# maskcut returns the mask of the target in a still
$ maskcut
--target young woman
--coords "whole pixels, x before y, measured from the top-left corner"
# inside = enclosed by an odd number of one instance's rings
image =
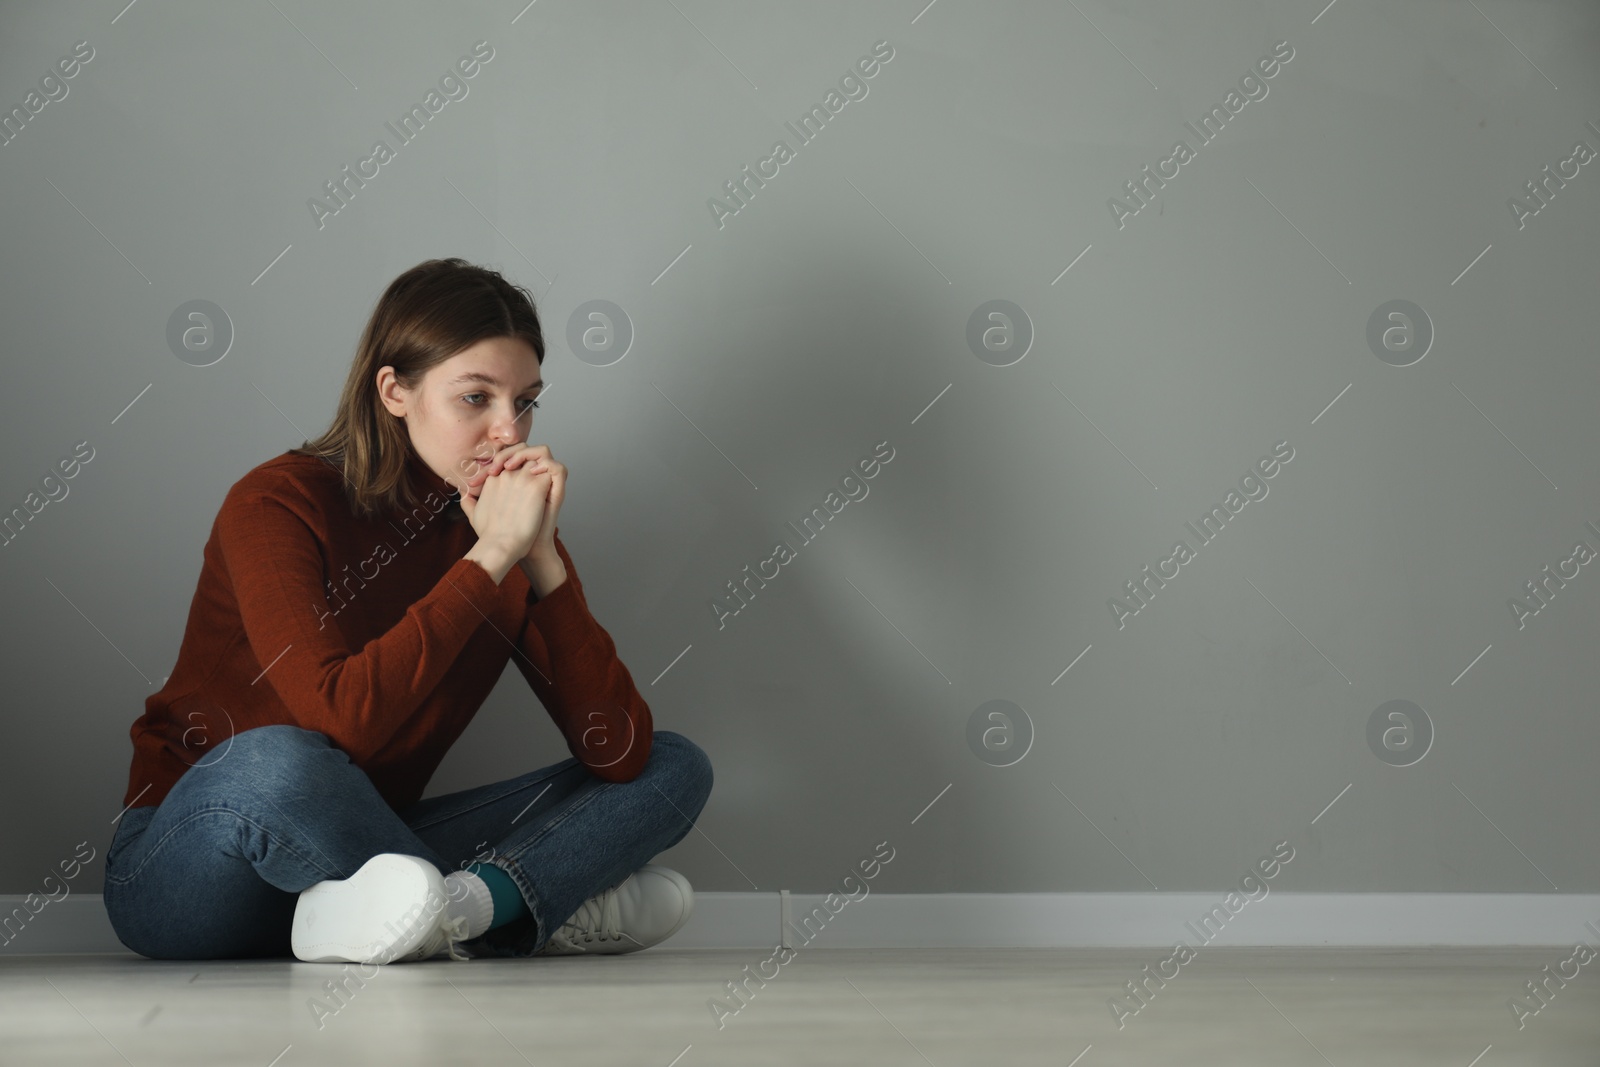
[[[230,488],[213,525],[174,672],[130,729],[134,750],[126,804],[106,856],[105,905],[120,941],[147,958],[188,959],[294,956],[304,961],[376,963],[416,959],[630,952],[670,938],[690,916],[693,892],[681,874],[646,861],[685,837],[708,797],[714,776],[706,753],[679,733],[654,729],[651,713],[589,606],[556,524],[568,473],[546,446],[526,444],[546,347],[531,296],[494,272],[454,258],[424,262],[393,280],[368,321],[328,432],[254,468]],[[572,758],[493,784],[421,800],[430,777],[502,674],[511,659],[562,733]]]

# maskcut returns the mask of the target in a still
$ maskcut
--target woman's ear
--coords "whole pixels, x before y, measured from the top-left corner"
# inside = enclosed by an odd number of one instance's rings
[[[399,382],[391,365],[386,365],[378,369],[375,378],[375,384],[381,402],[389,412],[397,418],[406,416],[407,391]]]

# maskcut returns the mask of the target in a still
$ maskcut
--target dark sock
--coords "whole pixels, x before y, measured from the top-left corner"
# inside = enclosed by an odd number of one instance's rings
[[[487,863],[473,863],[466,868],[468,872],[477,876],[488,886],[493,902],[493,915],[488,929],[497,928],[517,919],[531,914],[514,881],[504,870]]]

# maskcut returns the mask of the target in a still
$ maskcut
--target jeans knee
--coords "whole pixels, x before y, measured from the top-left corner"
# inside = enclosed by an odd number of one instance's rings
[[[326,735],[291,724],[272,724],[251,728],[233,735],[219,744],[214,744],[211,751],[195,762],[192,766],[214,766],[237,754],[245,754],[255,758],[276,761],[289,757],[291,753],[300,750],[329,748],[331,743]]]
[[[324,777],[309,765],[330,758],[347,763],[349,757],[333,746],[325,734],[289,724],[273,724],[245,730],[229,738],[193,764],[183,778],[191,780],[191,788],[205,786],[205,790],[238,800],[253,792],[280,794],[287,788],[300,789],[307,782],[315,782]]]
[[[696,743],[678,732],[667,730],[657,730],[653,732],[651,763],[660,757],[669,760],[680,770],[686,784],[698,787],[702,800],[709,795],[714,779],[712,764],[707,753]]]

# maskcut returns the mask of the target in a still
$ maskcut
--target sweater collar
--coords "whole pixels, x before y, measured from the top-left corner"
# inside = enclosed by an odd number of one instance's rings
[[[424,498],[430,490],[437,492],[440,496],[455,502],[459,502],[459,492],[444,479],[437,475],[421,458],[414,449],[409,450],[406,466]]]

